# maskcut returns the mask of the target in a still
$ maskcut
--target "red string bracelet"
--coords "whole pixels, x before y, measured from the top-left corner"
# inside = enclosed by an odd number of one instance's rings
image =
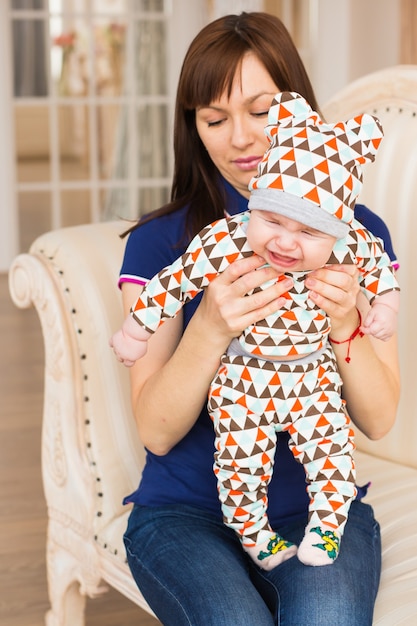
[[[347,354],[345,360],[348,364],[350,361],[350,349],[351,343],[358,335],[362,338],[365,334],[359,330],[362,324],[362,319],[360,311],[356,308],[359,318],[359,324],[353,332],[348,339],[341,341],[337,341],[329,337],[329,342],[335,344],[340,345],[345,343],[349,343],[348,344]]]

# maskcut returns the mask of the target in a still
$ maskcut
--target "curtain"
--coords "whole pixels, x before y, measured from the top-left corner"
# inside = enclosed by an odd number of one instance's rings
[[[49,52],[49,43],[46,51],[47,34],[45,30],[45,21],[33,19],[28,20],[22,19],[14,19],[13,24],[14,83],[14,97],[40,97],[48,95],[47,62],[47,52]],[[12,0],[11,5],[12,10],[38,10],[43,8],[43,0]]]

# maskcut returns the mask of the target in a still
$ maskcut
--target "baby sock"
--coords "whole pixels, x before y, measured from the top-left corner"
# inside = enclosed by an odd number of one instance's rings
[[[277,534],[273,534],[269,539],[253,547],[243,546],[245,550],[256,564],[261,568],[265,570],[271,570],[275,567],[293,556],[297,553],[297,546],[291,542],[287,541]]]
[[[297,553],[299,560],[306,565],[319,566],[332,564],[337,557],[339,552],[340,540],[340,532],[336,531],[333,527],[323,524],[319,525],[313,523],[306,526],[305,534]]]

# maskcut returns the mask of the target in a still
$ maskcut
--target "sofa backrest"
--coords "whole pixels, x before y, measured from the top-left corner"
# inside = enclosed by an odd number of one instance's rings
[[[377,116],[381,120],[385,135],[377,154],[375,162],[364,167],[364,184],[359,200],[383,218],[389,227],[400,266],[398,276],[402,291],[399,321],[399,341],[402,388],[401,398],[397,421],[391,432],[380,441],[372,442],[358,434],[357,440],[359,448],[372,454],[417,467],[417,381],[415,370],[414,356],[417,350],[417,326],[415,322],[417,303],[417,261],[416,257],[417,211],[417,66],[405,65],[385,69],[366,76],[354,82],[336,94],[322,109],[327,121],[345,120],[359,113],[367,112]]]

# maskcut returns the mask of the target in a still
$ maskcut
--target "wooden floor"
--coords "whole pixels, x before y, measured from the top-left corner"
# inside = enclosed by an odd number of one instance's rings
[[[40,454],[43,373],[43,351],[40,327],[35,310],[18,310],[11,301],[8,290],[7,275],[0,273],[0,615],[0,626],[43,626],[45,613],[49,606],[47,592],[45,557],[46,509],[42,488]],[[86,626],[156,626],[160,623],[113,589],[102,597],[87,601]]]

